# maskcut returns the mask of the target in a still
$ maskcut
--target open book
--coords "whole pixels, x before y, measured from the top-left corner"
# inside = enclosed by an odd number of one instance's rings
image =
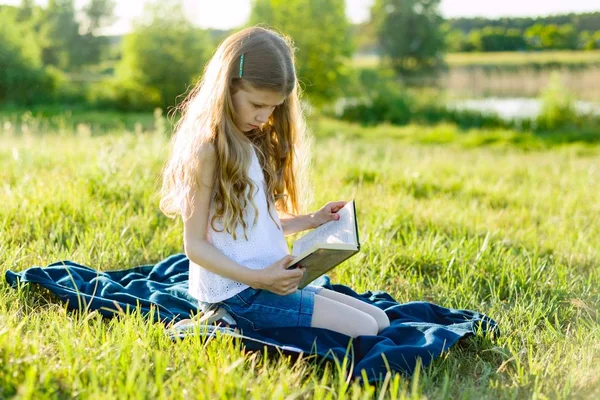
[[[357,253],[360,249],[357,220],[354,201],[352,200],[336,213],[340,216],[340,220],[330,221],[316,228],[293,243],[292,254],[296,258],[287,268],[291,269],[301,266],[307,268],[299,285],[300,289],[304,287],[317,278]]]

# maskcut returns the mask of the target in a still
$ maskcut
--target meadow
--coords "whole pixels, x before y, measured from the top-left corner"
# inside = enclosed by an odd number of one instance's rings
[[[481,311],[497,321],[503,334],[498,338],[477,336],[455,347],[410,379],[391,373],[383,384],[375,386],[348,381],[341,365],[244,352],[239,343],[225,336],[206,341],[194,337],[175,344],[165,335],[164,325],[151,323],[136,313],[106,321],[98,313],[75,314],[36,287],[26,286],[17,291],[0,282],[0,398],[203,398],[419,399],[424,398],[600,398],[600,182],[600,144],[593,142],[573,141],[502,130],[460,130],[451,125],[367,128],[317,117],[309,122],[314,134],[313,197],[311,211],[332,200],[356,198],[362,251],[330,274],[333,281],[351,286],[355,291],[386,290],[399,301],[426,300],[448,307]],[[155,262],[182,250],[182,222],[165,217],[158,208],[159,173],[167,154],[169,126],[160,114],[144,116],[143,123],[116,121],[116,114],[96,114],[89,123],[82,116],[56,117],[0,117],[0,199],[0,273],[67,259],[106,271]]]

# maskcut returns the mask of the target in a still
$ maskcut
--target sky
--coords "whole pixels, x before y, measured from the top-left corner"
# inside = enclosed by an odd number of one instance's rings
[[[440,9],[443,16],[448,18],[464,16],[470,17],[479,16],[494,18],[505,16],[540,16],[573,12],[587,12],[600,11],[600,1],[596,0],[502,0],[498,1],[472,0],[442,0]],[[208,28],[229,29],[243,25],[249,16],[251,0],[184,0],[184,7],[190,19],[198,26]],[[131,26],[131,21],[141,14],[143,7],[144,0],[122,0],[117,2],[115,13],[118,19],[107,33],[114,34],[121,34],[127,32]],[[369,9],[375,0],[346,0],[346,10],[349,20],[354,23],[366,20],[369,16]],[[0,0],[0,4],[19,4],[21,0]],[[75,0],[78,8],[87,0]],[[37,0],[37,4],[46,5],[48,0]]]

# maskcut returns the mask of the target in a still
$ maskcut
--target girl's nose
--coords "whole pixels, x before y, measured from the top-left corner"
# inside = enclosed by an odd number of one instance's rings
[[[266,123],[270,115],[270,111],[265,111],[257,114],[256,120],[260,123]]]

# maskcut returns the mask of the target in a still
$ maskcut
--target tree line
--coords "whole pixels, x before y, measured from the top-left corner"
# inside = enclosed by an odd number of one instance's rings
[[[455,18],[438,21],[445,40],[445,50],[449,52],[486,52],[509,51],[568,50],[595,50],[600,49],[600,12],[589,13],[556,15],[544,17],[505,17],[493,19],[479,17],[465,18]],[[373,18],[366,22],[356,25],[353,29],[358,51],[362,53],[374,53],[381,50],[376,35],[376,22],[377,12],[374,8],[372,14]],[[375,1],[375,8],[387,8],[392,15],[399,8],[413,8],[420,3],[408,0],[398,1]]]
[[[502,26],[492,25],[472,29],[466,33],[461,30],[454,28],[449,24],[444,26],[447,46],[447,50],[453,52],[485,52],[539,50],[593,50],[600,49],[600,29],[594,31],[586,30],[578,32],[572,23],[558,25],[537,23],[524,29]]]
[[[478,17],[465,17],[448,19],[448,22],[451,28],[460,30],[464,33],[468,33],[474,30],[480,30],[486,27],[502,28],[507,29],[517,29],[521,31],[525,31],[529,28],[535,25],[554,25],[558,26],[565,25],[572,25],[576,32],[591,31],[596,31],[600,30],[600,12],[594,12],[590,13],[583,13],[577,14],[573,13],[540,17],[504,17],[493,19]]]
[[[75,9],[75,0],[49,0],[45,7],[38,6],[33,0],[23,0],[19,6],[0,6],[0,104],[30,105],[44,103],[74,104],[123,110],[145,110],[159,107],[166,109],[179,102],[203,72],[204,66],[220,41],[229,32],[201,29],[195,26],[185,17],[181,0],[161,1],[147,1],[142,15],[134,22],[132,31],[120,38],[104,36],[101,32],[114,22],[115,0],[88,0],[82,9]],[[271,27],[290,36],[296,47],[297,70],[300,82],[311,103],[318,105],[329,103],[340,97],[354,95],[366,89],[360,85],[360,73],[349,60],[356,51],[371,40],[381,55],[382,66],[400,75],[435,73],[444,62],[444,53],[453,47],[451,40],[464,25],[464,20],[455,21],[455,28],[443,19],[439,11],[440,0],[376,0],[372,6],[370,23],[359,26],[350,24],[345,14],[345,0],[252,0],[251,14],[247,26],[259,24]],[[560,25],[534,25],[528,27],[524,37],[517,38],[518,27],[474,27],[467,35],[469,46],[496,50],[523,45],[522,39],[532,48],[546,48],[548,42],[561,43],[559,48],[569,48],[572,44],[572,30]]]

